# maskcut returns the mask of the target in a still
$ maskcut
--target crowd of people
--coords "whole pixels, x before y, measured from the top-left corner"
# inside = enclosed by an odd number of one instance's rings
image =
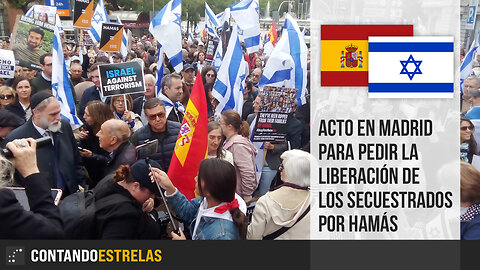
[[[0,238],[79,238],[65,229],[60,212],[49,196],[49,188],[62,189],[62,199],[79,192],[94,191],[97,202],[94,233],[89,237],[96,239],[156,239],[164,237],[158,225],[158,209],[165,209],[160,199],[163,192],[176,217],[180,219],[183,229],[168,236],[173,239],[309,239],[310,168],[315,159],[309,153],[309,103],[292,109],[288,116],[286,142],[267,142],[261,151],[250,141],[250,125],[261,108],[264,95],[258,85],[262,75],[262,70],[268,60],[261,47],[258,53],[244,54],[249,70],[245,88],[242,114],[232,110],[223,111],[219,118],[214,113],[218,102],[212,94],[218,71],[205,59],[207,39],[183,41],[183,71],[177,74],[165,56],[161,88],[156,95],[158,60],[157,41],[146,35],[141,37],[133,36],[126,56],[116,53],[106,53],[99,50],[98,45],[84,46],[82,39],[74,46],[65,41],[63,50],[77,113],[84,125],[72,131],[70,123],[61,117],[61,102],[51,94],[52,56],[49,52],[40,56],[40,71],[16,65],[14,78],[0,81],[0,146],[13,152],[14,160],[0,159],[1,166],[2,186],[24,186],[31,206],[30,211],[23,210],[7,187],[0,190],[0,218],[18,221],[0,225]],[[208,156],[201,162],[197,178],[196,193],[198,197],[190,201],[178,191],[166,174],[170,164],[189,98],[196,76],[201,76],[206,94],[208,115]],[[103,98],[100,88],[98,65],[138,60],[144,68],[145,93]],[[150,156],[151,170],[145,160],[137,158],[136,147],[154,140],[158,141],[157,151]],[[51,144],[36,148],[35,138],[50,137]],[[264,155],[261,171],[261,176],[257,175],[256,162],[257,155]],[[247,214],[247,207],[254,207],[253,214]],[[155,180],[162,189],[158,189]]]

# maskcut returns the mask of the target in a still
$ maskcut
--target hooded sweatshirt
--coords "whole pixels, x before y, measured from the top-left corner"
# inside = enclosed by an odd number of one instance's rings
[[[255,162],[256,155],[258,150],[255,147],[250,140],[238,134],[233,136],[229,139],[225,141],[223,148],[231,152],[233,155],[234,166],[236,171],[237,186],[236,187],[236,193],[240,195],[247,204],[252,199],[252,195],[256,188],[258,184],[258,180],[256,175]]]
[[[273,191],[268,192],[257,201],[252,217],[252,221],[248,227],[247,239],[260,240],[264,237],[278,230],[283,227],[292,227],[276,239],[309,239],[310,235],[310,212],[307,214],[296,224],[295,223],[299,218],[303,214],[310,204],[310,191],[284,186]]]

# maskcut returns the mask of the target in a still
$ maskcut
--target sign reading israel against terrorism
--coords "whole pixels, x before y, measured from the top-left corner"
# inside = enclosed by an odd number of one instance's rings
[[[417,36],[413,37],[369,37],[369,72],[368,76],[369,82],[369,98],[453,98],[454,88],[454,48],[453,37],[428,37]]]
[[[99,70],[101,89],[102,94],[104,97],[118,95],[145,92],[144,76],[143,71],[141,64],[137,61],[132,61],[127,63],[109,64],[99,66]]]

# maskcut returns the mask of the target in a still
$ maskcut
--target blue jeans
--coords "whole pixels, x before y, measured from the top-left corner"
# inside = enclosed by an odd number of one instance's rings
[[[277,174],[277,170],[273,170],[268,167],[269,166],[264,166],[262,170],[261,177],[259,181],[259,184],[256,191],[254,192],[253,197],[260,197],[267,193],[269,191],[272,181],[276,175]]]

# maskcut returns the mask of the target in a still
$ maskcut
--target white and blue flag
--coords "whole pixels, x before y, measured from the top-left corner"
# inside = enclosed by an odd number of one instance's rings
[[[163,77],[164,67],[164,53],[161,44],[158,44],[158,56],[157,64],[156,89],[156,96],[160,96],[159,95],[162,90],[161,85],[161,81]]]
[[[463,83],[466,78],[472,74],[473,74],[473,70],[472,66],[474,57],[479,45],[480,34],[479,32],[478,38],[473,41],[471,46],[468,52],[462,62],[460,68],[460,88],[463,94]]]
[[[453,37],[369,37],[369,64],[368,68],[369,72],[369,97],[376,98],[452,98],[454,91],[454,48]]]
[[[94,42],[100,42],[101,36],[102,23],[105,22],[110,22],[110,20],[108,16],[108,14],[105,8],[102,0],[99,0],[99,1],[94,11],[91,21],[91,27],[89,31],[88,32],[90,36]]]
[[[150,23],[149,31],[161,45],[166,55],[169,59],[176,72],[181,72],[183,68],[182,45],[181,18],[181,0],[171,0],[159,12]]]
[[[207,33],[216,38],[219,38],[217,33],[217,29],[220,25],[217,18],[215,14],[211,9],[207,3],[205,1],[205,28],[207,29]]]
[[[231,17],[233,17],[239,28],[239,34],[240,38],[245,44],[248,53],[258,52],[260,45],[260,24],[259,5],[258,0],[241,0],[243,1],[234,4],[230,6]]]
[[[123,33],[120,52],[122,54],[123,58],[124,59],[125,59],[128,53],[128,29],[125,28],[125,25],[123,28]],[[117,23],[122,24],[123,26],[123,24],[119,17],[117,15]]]
[[[60,101],[61,107],[61,117],[69,121],[73,130],[79,127],[83,124],[76,115],[75,104],[73,94],[73,90],[69,80],[64,58],[62,43],[59,32],[58,27],[55,27],[54,33],[52,53],[52,95],[56,97]]]
[[[262,77],[259,83],[259,87],[267,86],[271,86],[293,88],[297,89],[297,94],[296,98],[298,107],[306,103],[305,95],[307,82],[307,62],[308,48],[305,42],[304,37],[299,28],[295,20],[287,13],[281,37],[271,54],[264,69]]]
[[[236,27],[234,27],[228,43],[228,47],[219,70],[212,94],[219,102],[215,112],[217,117],[222,111],[232,109],[236,111],[241,115],[242,114],[243,98],[243,91],[248,68],[246,61],[244,59],[242,48],[238,36]]]
[[[216,70],[218,72],[220,68],[222,62],[223,56],[222,58],[223,48],[222,44],[221,39],[217,46],[214,57],[212,63],[212,65]]]
[[[224,11],[216,15],[217,21],[219,25],[218,29],[222,29],[225,22],[230,23],[230,19],[231,15],[230,8],[226,8]]]

